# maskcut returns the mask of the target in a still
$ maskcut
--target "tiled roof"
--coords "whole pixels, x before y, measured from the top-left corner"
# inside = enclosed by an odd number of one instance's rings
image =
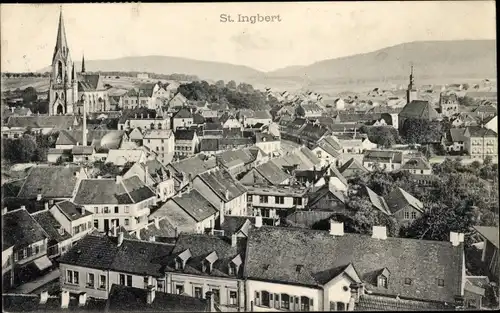
[[[390,159],[392,163],[402,163],[403,159],[403,153],[399,151],[377,150],[369,150],[364,153],[363,163],[364,162],[388,162]]]
[[[201,125],[199,124],[204,124],[205,120],[205,119],[202,115],[198,113],[194,113],[193,116],[193,123],[196,124]]]
[[[125,164],[129,162],[135,163],[140,161],[145,152],[140,149],[109,149],[105,163],[113,163],[119,166],[123,166]]]
[[[331,236],[329,232],[287,227],[275,227],[263,226],[251,231],[248,240],[245,278],[313,286],[321,286],[334,278],[334,269],[352,264],[367,288],[375,293],[437,301],[453,302],[456,295],[460,295],[463,265],[463,244],[454,247],[450,242],[419,240],[390,237],[384,240],[372,238],[368,235],[346,233],[342,236]],[[376,277],[383,269],[387,269],[389,273],[387,288],[377,286]],[[404,284],[406,277],[414,280],[410,286]],[[444,279],[444,287],[438,286],[437,279]],[[297,265],[303,265],[303,270],[300,274],[296,270]]]
[[[344,174],[344,177],[347,170],[360,171],[366,173],[369,171],[357,160],[358,159],[352,158],[345,163],[339,168],[340,173]]]
[[[163,271],[169,256],[174,247],[173,245],[155,242],[124,239],[122,245],[117,250],[109,269],[120,272],[135,273],[139,273],[142,275],[150,275],[156,277],[161,277],[165,275]]]
[[[36,213],[32,215],[36,222],[41,226],[48,236],[49,241],[61,242],[67,240],[71,238],[71,236],[61,225],[53,216],[50,211],[42,211]]]
[[[365,186],[368,194],[369,199],[373,206],[382,212],[386,214],[391,215],[392,214],[390,210],[389,210],[386,202],[384,198],[378,195],[372,190],[367,186]]]
[[[204,126],[204,130],[223,130],[223,128],[222,124],[213,122],[206,122]]]
[[[219,138],[202,138],[200,145],[200,151],[218,151],[219,149]]]
[[[176,172],[181,173],[191,173],[193,178],[197,175],[205,172],[215,167],[215,159],[208,161],[203,161],[199,154],[195,156],[176,162],[169,164]]]
[[[186,119],[187,118],[193,118],[193,116],[189,110],[185,108],[181,108],[174,116],[174,118]]]
[[[281,184],[286,180],[290,178],[290,175],[286,174],[281,168],[270,162],[266,162],[256,167],[255,170],[259,172],[262,176],[272,184],[277,185]]]
[[[74,202],[79,205],[106,204],[129,204],[138,203],[156,196],[155,193],[136,176],[134,176],[123,180],[117,184],[115,179],[86,179],[81,182],[75,195]]]
[[[78,298],[70,295],[70,298],[68,308],[61,308],[61,295],[51,296],[50,295],[45,304],[40,304],[40,295],[32,294],[4,294],[2,297],[2,304],[4,312],[66,312],[70,311],[75,313],[98,312],[104,312],[106,308],[106,300],[87,297],[86,305],[80,306]]]
[[[93,91],[103,90],[105,89],[103,83],[102,78],[103,77],[98,74],[77,74],[78,76],[78,91],[88,92]]]
[[[406,170],[412,169],[423,170],[430,170],[431,168],[430,164],[422,157],[416,157],[414,158],[413,158],[404,163],[404,165],[400,168]]]
[[[255,223],[255,217],[239,216],[224,216],[224,222],[220,226],[220,230],[224,230],[224,236],[230,236],[240,231],[242,231],[248,237],[249,226]],[[250,221],[247,223],[245,222]]]
[[[445,306],[444,303],[438,302],[430,302],[418,301],[403,299],[397,299],[394,297],[381,296],[373,295],[367,295],[365,294],[360,296],[359,302],[355,304],[354,311],[433,311],[454,310],[454,306]]]
[[[465,129],[463,128],[450,128],[450,130],[449,130],[451,142],[461,142],[465,141],[465,135],[464,137]]]
[[[45,209],[45,203],[47,202],[42,199],[42,201],[36,201],[38,200],[32,198],[30,199],[26,199],[14,197],[6,197],[1,199],[2,201],[2,205],[5,209],[5,207],[10,211],[16,210],[24,206],[26,210],[30,213],[34,213]],[[2,189],[4,188],[2,185]]]
[[[423,212],[424,208],[422,203],[417,199],[402,189],[398,187],[384,197],[386,203],[388,208],[393,214],[404,208],[408,205],[412,206],[412,207],[421,212]]]
[[[2,231],[3,247],[14,246],[15,249],[24,247],[39,241],[50,238],[44,230],[28,212],[24,209],[13,210],[2,215],[3,224]]]
[[[71,154],[74,155],[91,155],[95,152],[94,147],[90,146],[74,146],[71,150]]]
[[[169,138],[173,135],[172,130],[163,129],[165,130],[149,130],[145,131],[143,139],[167,139]]]
[[[229,274],[229,263],[239,254],[243,261],[245,258],[244,254],[246,245],[246,239],[240,239],[235,247],[231,247],[231,242],[230,238],[209,235],[197,234],[191,234],[181,233],[172,252],[171,260],[168,264],[168,272],[180,272],[202,276],[231,277]],[[174,266],[174,260],[176,256],[189,249],[191,256],[187,261],[185,268],[181,270],[176,270]],[[202,262],[211,252],[216,252],[218,260],[213,263],[213,268],[210,274],[202,271]],[[238,273],[234,277],[240,278],[243,271],[243,265],[240,265]]]
[[[207,218],[214,215],[218,210],[204,197],[196,190],[190,190],[190,191],[180,196],[174,197],[170,199],[173,201],[187,213],[197,222],[203,221]]]
[[[235,138],[239,138],[243,136],[243,134],[240,128],[223,128],[222,133],[223,138],[233,139]]]
[[[78,124],[74,125],[76,117],[74,116],[59,115],[57,116],[10,116],[7,125],[10,128],[17,127],[28,128],[26,127],[37,128],[53,128],[57,130],[65,130],[73,128],[78,127]]]
[[[154,301],[150,304],[147,303],[147,289],[130,287],[113,284],[110,291],[109,298],[109,310],[112,312],[122,311],[141,312],[205,312],[210,311],[208,300],[181,295],[164,293],[156,291]]]
[[[498,249],[499,247],[499,228],[497,227],[476,226],[475,226],[474,225],[474,229],[483,236],[489,241]]]
[[[55,204],[55,205],[61,212],[69,221],[75,221],[83,217],[84,217],[88,216],[93,214],[92,213],[86,210],[85,210],[82,215],[82,208],[74,204],[73,202],[69,201],[62,201]]]
[[[59,258],[59,263],[99,269],[109,269],[119,248],[117,245],[117,238],[105,236],[98,236],[90,234],[79,240],[68,252]]]
[[[194,137],[196,132],[193,130],[181,129],[177,129],[174,136],[175,138],[175,140],[193,140]]]
[[[204,173],[199,175],[200,179],[204,181],[207,186],[220,198],[225,202],[230,201],[246,192],[246,188],[227,172],[228,171],[218,169],[216,171],[208,173]],[[229,197],[226,199],[226,192]]]
[[[399,117],[410,118],[433,119],[440,117],[438,113],[428,101],[417,100],[413,100],[413,101],[406,105],[403,109],[399,114]]]
[[[309,198],[308,205],[309,207],[313,207],[319,200],[323,199],[326,195],[330,195],[337,199],[338,199],[339,202],[344,204],[346,200],[344,194],[336,190],[332,189],[330,185],[327,183],[315,191],[310,193]]]
[[[348,186],[348,182],[347,180],[339,171],[334,165],[331,165],[328,170],[328,176],[332,177],[336,177],[337,178],[346,186]]]
[[[28,175],[17,197],[26,198],[36,198],[38,194],[41,194],[43,198],[71,198],[74,189],[77,183],[78,178],[76,173],[80,173],[81,167],[75,166],[32,166]]]
[[[498,134],[492,130],[478,126],[470,126],[468,127],[467,128],[468,132],[470,135],[470,137],[498,137]]]
[[[150,237],[154,236],[157,242],[167,238],[175,238],[177,235],[175,228],[166,218],[158,218],[158,229],[154,222],[148,224],[144,227],[137,230],[135,232],[139,231],[139,235],[140,239],[144,240],[148,240]]]

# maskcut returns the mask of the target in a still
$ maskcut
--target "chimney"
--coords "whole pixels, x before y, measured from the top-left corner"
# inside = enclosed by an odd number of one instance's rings
[[[460,244],[460,240],[461,238],[460,233],[452,232],[450,232],[450,240],[451,244],[455,247],[459,245]]]
[[[8,212],[8,208],[6,207],[5,206],[2,210],[2,215],[6,214]]]
[[[211,291],[207,291],[209,292],[206,292],[206,300],[208,301],[209,311],[212,312],[216,312],[217,310],[215,308],[215,303],[213,297],[213,293]]]
[[[156,287],[152,285],[148,285],[147,288],[147,304],[151,304],[153,303],[155,299]]]
[[[230,197],[229,190],[226,190],[225,193],[225,197],[228,201],[229,199],[229,195]]]
[[[231,245],[232,247],[236,247],[237,243],[237,236],[236,234],[232,234],[231,237]]]
[[[15,109],[15,107],[11,107],[10,110],[11,108],[11,113],[14,113]]]
[[[69,304],[70,297],[69,292],[70,291],[63,290],[61,294],[61,308],[68,308]]]
[[[259,215],[255,217],[255,227],[258,228],[262,227],[263,223],[262,218],[263,217]]]
[[[102,179],[102,176],[98,175],[100,176],[97,176],[98,179]]]
[[[160,229],[159,222],[159,217],[155,217],[154,220],[154,224],[157,229]]]
[[[49,297],[49,295],[48,291],[42,291],[40,295],[40,304],[45,304],[47,301]]]
[[[35,200],[40,201],[42,200],[42,194],[37,194],[37,199]]]
[[[118,175],[116,177],[116,184],[120,184],[122,181],[122,176]]]
[[[80,208],[81,214],[81,215],[85,215],[86,210],[85,209],[83,206]]]
[[[47,202],[45,202],[44,205],[45,210],[48,210],[49,208],[49,203]]]
[[[373,226],[372,234],[372,238],[384,240],[387,239],[387,234],[386,227],[384,226]]]
[[[150,242],[155,242],[156,239],[154,235],[152,236],[150,236],[149,239]]]
[[[79,306],[85,306],[87,299],[87,293],[85,292],[81,292],[79,295]]]
[[[124,237],[124,233],[122,232],[121,231],[118,235],[118,247],[122,245]]]
[[[26,207],[25,205],[21,205],[20,208],[20,209],[24,209],[25,211]]]
[[[338,222],[332,219],[330,219],[330,235],[337,236],[343,236],[344,234],[344,223],[342,222]]]

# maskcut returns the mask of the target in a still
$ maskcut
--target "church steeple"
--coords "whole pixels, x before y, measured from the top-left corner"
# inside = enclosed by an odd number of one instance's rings
[[[407,92],[407,104],[411,103],[413,100],[417,100],[417,91],[414,85],[414,81],[413,64],[411,66],[411,70],[409,78],[409,82]]]
[[[411,65],[411,70],[409,78],[409,81],[408,90],[414,90],[414,82],[413,69],[413,65]]]
[[[75,77],[76,79],[75,74],[75,65],[73,61],[72,68],[72,82],[75,82]]]
[[[82,55],[82,67],[81,72],[84,73],[85,73],[85,62],[84,55]]]
[[[68,51],[68,46],[67,41],[64,24],[63,16],[62,12],[62,8],[61,7],[59,20],[58,31],[56,41],[56,45],[54,51],[53,60],[55,59],[57,52],[61,52],[62,56],[63,56],[67,55]]]

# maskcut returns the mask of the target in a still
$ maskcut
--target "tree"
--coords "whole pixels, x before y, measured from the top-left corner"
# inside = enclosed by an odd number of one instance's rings
[[[23,103],[28,104],[37,100],[37,92],[35,88],[33,87],[28,87],[22,91],[22,95],[21,95],[23,99]]]
[[[236,83],[234,80],[232,80],[228,82],[226,86],[229,89],[235,90],[237,88]]]
[[[223,80],[218,80],[215,85],[216,87],[220,88],[224,88],[225,86],[225,84]]]
[[[355,212],[350,219],[346,219],[345,221],[354,232],[364,234],[371,234],[372,232],[373,226],[384,226],[387,228],[388,236],[397,236],[399,229],[399,225],[397,221],[394,217],[386,215],[386,214],[373,207],[370,201],[365,197],[352,197],[346,204],[350,211]]]
[[[423,119],[415,119],[411,118],[404,121],[401,131],[401,136],[407,144],[423,144],[434,143],[439,142],[443,132],[442,124],[438,121],[430,121]]]
[[[396,129],[392,127],[388,126],[362,126],[361,131],[367,134],[369,140],[372,142],[385,148],[388,148],[396,144],[401,142],[401,139]]]

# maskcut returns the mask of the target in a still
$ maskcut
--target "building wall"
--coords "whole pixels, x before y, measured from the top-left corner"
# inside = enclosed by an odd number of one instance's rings
[[[175,146],[175,140],[173,134],[169,138],[155,139],[145,138],[143,141],[143,145],[149,148],[158,154],[158,159],[162,164],[166,164],[171,161],[174,154]]]
[[[497,133],[498,133],[498,127],[497,116],[494,117],[494,118],[487,123],[485,124],[485,128],[492,130]]]
[[[109,273],[108,271],[72,265],[61,263],[59,264],[60,274],[60,278],[59,280],[62,291],[68,291],[71,293],[75,293],[86,292],[88,297],[91,297],[103,299],[107,299],[108,297],[111,285],[109,283]],[[68,277],[68,270],[78,272],[78,284],[72,283],[69,282]],[[90,273],[94,274],[94,288],[87,286],[87,280]],[[100,285],[101,276],[105,276],[105,283],[101,289]]]
[[[311,150],[318,158],[321,162],[321,166],[324,166],[335,163],[336,159],[336,158],[328,153],[320,147],[318,146]]]
[[[232,118],[230,118],[223,124],[223,128],[242,128],[242,126],[240,122],[236,119]]]
[[[348,305],[351,298],[350,285],[355,282],[345,274],[343,274],[335,278],[330,282],[325,285],[324,299],[323,306],[323,310],[330,311],[332,305],[331,302],[335,302],[337,306],[339,301],[344,304],[344,308],[348,311]]]
[[[173,118],[173,128],[174,132],[177,128],[184,127],[190,127],[194,122],[194,121],[192,117],[190,118]]]
[[[426,169],[422,170],[418,169],[408,169],[410,170],[405,170],[403,171],[407,171],[412,174],[416,174],[431,175],[432,173],[432,169]]]
[[[72,228],[71,221],[67,219],[65,215],[64,215],[55,205],[50,208],[50,211],[52,215],[61,225],[68,233],[71,233]]]
[[[275,140],[277,141],[268,141],[256,143],[255,145],[265,152],[267,154],[271,154],[269,153],[280,151],[281,149],[281,141],[279,140]]]
[[[48,241],[49,240],[45,239],[31,244],[21,249],[17,248],[18,249],[14,249],[14,262],[16,265],[23,266],[28,264],[35,260],[44,255],[46,255],[47,251],[47,243]],[[27,250],[29,246],[30,248],[31,246],[32,254],[33,255],[23,258],[19,258],[18,253],[23,250]],[[38,253],[34,253],[36,252],[36,248],[37,246],[39,250]],[[27,252],[25,255],[27,256]]]
[[[299,298],[298,308],[291,308],[290,311],[301,311],[300,306],[301,304],[300,297],[304,296],[313,300],[313,304],[309,311],[323,311],[323,290],[312,288],[287,284],[283,284],[259,281],[248,279],[246,282],[247,306],[247,310],[256,312],[269,311],[279,311],[276,309],[270,308],[262,305],[262,294],[260,294],[261,305],[256,304],[256,292],[266,291],[273,294],[280,294],[280,303],[282,298],[281,294],[285,294]]]
[[[398,221],[405,223],[409,223],[416,219],[418,219],[421,215],[421,213],[410,205],[408,205],[395,213],[394,214],[394,215]],[[412,217],[415,216],[415,218]]]
[[[174,180],[175,179],[171,178],[166,180],[159,183],[156,187],[156,192],[158,197],[160,201],[165,201],[174,196],[175,194],[175,189]]]
[[[106,90],[102,90],[100,91],[78,92],[78,99],[83,100],[87,109],[87,113],[109,111],[109,103],[108,94]],[[98,102],[100,97],[104,101]],[[80,111],[84,110],[82,108]],[[82,114],[84,112],[79,112]]]
[[[388,162],[377,162],[380,168],[387,172],[395,171],[400,169],[401,168],[401,164],[400,163]],[[369,161],[367,162],[363,161],[363,166],[370,171],[372,171],[374,170],[373,165],[374,167],[375,162],[371,162]]]
[[[464,143],[465,149],[469,154],[472,158],[483,159],[489,156],[494,159],[498,157],[498,153],[497,149],[498,143],[498,137],[484,137],[486,138],[478,137],[465,137],[465,141]]]

